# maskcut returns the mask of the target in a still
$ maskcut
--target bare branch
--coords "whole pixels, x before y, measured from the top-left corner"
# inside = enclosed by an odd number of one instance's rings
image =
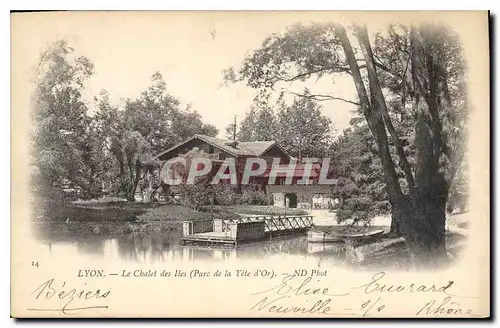
[[[343,98],[331,96],[331,95],[308,94],[302,94],[290,91],[284,91],[285,93],[292,94],[296,96],[302,97],[306,98],[320,101],[335,100],[341,101],[352,104],[357,106],[361,106],[361,104],[357,102],[351,101]]]
[[[293,82],[299,80],[303,78],[308,78],[315,74],[317,74],[321,73],[325,71],[333,71],[333,73],[345,73],[350,74],[350,70],[348,68],[338,67],[332,67],[328,66],[326,67],[322,67],[316,70],[308,71],[299,74],[292,77],[287,77],[276,75],[272,76],[269,80],[276,82],[280,81],[283,82]]]

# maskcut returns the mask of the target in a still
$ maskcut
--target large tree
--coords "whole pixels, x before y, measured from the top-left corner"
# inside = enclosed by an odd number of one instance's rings
[[[102,91],[99,98],[95,97],[99,107],[93,118],[93,130],[95,134],[99,136],[100,143],[99,148],[105,158],[106,172],[107,183],[105,185],[110,193],[117,193],[124,196],[131,201],[135,201],[135,194],[140,181],[144,178],[147,168],[156,164],[151,155],[151,145],[138,130],[131,130],[127,120],[126,111],[120,110],[117,107],[110,104],[108,92]]]
[[[157,71],[151,78],[151,83],[147,89],[135,100],[128,99],[125,104],[125,108],[123,114],[125,128],[130,131],[138,131],[150,143],[152,152],[157,153],[164,150],[189,137],[197,133],[213,136],[217,135],[218,131],[214,126],[203,123],[200,114],[191,110],[189,106],[185,108],[181,108],[180,101],[168,93],[166,84],[161,74]]]
[[[255,103],[247,113],[241,123],[240,123],[237,135],[238,140],[243,141],[254,141],[275,140],[279,134],[278,129],[278,124],[276,114],[274,109],[265,103]]]
[[[299,158],[312,157],[320,157],[326,155],[332,139],[333,124],[329,118],[322,113],[322,108],[315,100],[305,97],[295,97],[289,106],[281,99],[277,101],[275,106],[271,106],[268,102],[256,99],[250,110],[246,114],[238,128],[237,138],[241,141],[253,141],[276,140],[285,150],[288,154]],[[227,131],[233,128],[233,124],[228,126]],[[305,95],[309,94],[309,90],[305,90]]]
[[[152,76],[150,85],[136,100],[127,99],[123,109],[110,103],[109,95],[104,91],[97,99],[97,107],[93,122],[94,129],[100,138],[102,152],[105,156],[110,157],[115,169],[109,168],[109,176],[118,177],[119,184],[111,183],[114,189],[131,201],[134,201],[136,192],[141,191],[144,201],[149,202],[155,191],[162,185],[159,174],[160,164],[154,157],[154,155],[172,146],[180,141],[197,133],[214,136],[218,133],[216,128],[202,122],[201,117],[198,113],[187,108],[182,109],[179,101],[167,92],[166,85],[161,74],[157,72]]]
[[[64,39],[55,42],[42,52],[34,81],[35,89],[32,101],[33,108],[32,155],[34,170],[34,176],[33,185],[38,193],[46,194],[45,199],[54,199],[49,194],[63,195],[63,191],[76,190],[80,197],[94,197],[99,195],[100,187],[96,178],[102,169],[98,162],[100,154],[94,151],[95,137],[89,133],[90,120],[87,115],[88,107],[81,96],[86,82],[93,72],[93,64],[85,57],[75,55],[74,51]]]
[[[330,119],[322,114],[322,108],[317,102],[307,97],[297,97],[290,106],[283,106],[278,113],[278,139],[285,150],[291,155],[299,158],[312,157],[322,157],[327,155],[327,151],[332,140],[333,125]],[[306,90],[303,94],[307,95],[310,93]]]
[[[366,123],[361,121],[357,123],[359,117],[355,117],[350,127],[344,131],[332,145],[330,165],[334,168],[338,181],[333,191],[335,196],[340,200],[337,216],[339,222],[349,221],[355,223],[369,223],[374,216],[388,214],[390,211],[380,158],[377,154],[377,147]]]
[[[94,69],[93,64],[86,57],[78,56],[65,40],[55,42],[42,52],[34,81],[32,146],[33,178],[33,186],[42,201],[59,199],[70,191],[76,191],[76,197],[89,199],[107,195],[119,194],[132,201],[139,186],[147,202],[160,184],[158,171],[160,167],[158,162],[153,158],[155,154],[194,134],[198,133],[214,136],[219,132],[214,126],[204,123],[198,113],[188,107],[182,108],[179,101],[167,92],[166,84],[160,73],[155,73],[151,79],[151,83],[143,93],[135,100],[127,99],[124,106],[111,105],[109,93],[103,90],[95,100],[95,105],[92,109],[82,96],[86,81],[92,76]]]
[[[289,28],[285,33],[272,35],[264,41],[261,47],[247,56],[239,70],[225,75],[247,83],[251,87],[269,91],[275,89],[277,84],[306,80],[311,77],[344,74],[351,76],[358,96],[357,102],[345,99],[359,107],[375,140],[382,167],[392,215],[392,228],[394,232],[404,235],[417,263],[432,264],[446,256],[445,239],[445,210],[450,187],[463,157],[463,147],[466,106],[464,79],[465,71],[459,39],[449,28],[428,24],[390,27],[384,33],[372,36],[371,40],[366,27],[358,25],[347,28],[338,24],[317,24],[306,27],[299,25]],[[414,133],[415,164],[413,168],[404,149],[402,139],[394,125],[391,112],[404,115],[411,121]],[[303,95],[309,98],[324,99],[339,99],[334,94],[324,95]],[[397,166],[402,170],[407,190],[403,188],[397,173]],[[390,144],[394,146],[396,157],[391,156]]]

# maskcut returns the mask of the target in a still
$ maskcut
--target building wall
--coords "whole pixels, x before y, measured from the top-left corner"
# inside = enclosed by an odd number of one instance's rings
[[[284,207],[286,203],[285,198],[286,194],[291,193],[296,194],[297,198],[297,208],[306,205],[323,204],[319,206],[324,206],[330,202],[331,188],[333,187],[329,185],[298,185],[294,184],[290,185],[281,185],[285,178],[278,177],[275,185],[267,185],[268,178],[264,177],[252,177],[249,183],[263,186],[268,194],[273,194],[274,206]],[[233,157],[233,156],[210,145],[202,140],[197,139],[193,139],[177,149],[161,157],[162,160],[167,160],[186,153],[192,149],[197,148],[208,154],[214,159],[223,160],[227,157]],[[271,164],[275,158],[280,158],[280,163],[284,164],[288,163],[287,157],[279,147],[273,146],[261,157],[267,161],[270,169]],[[245,166],[246,157],[239,157],[236,164],[239,169]],[[179,188],[175,186],[171,186],[169,191],[175,193],[179,192]],[[241,179],[242,172],[238,172],[238,179]],[[217,171],[217,167],[213,167],[213,174]],[[295,184],[300,177],[294,178]]]
[[[280,163],[285,164],[289,162],[287,156],[278,146],[274,145],[269,150],[264,153],[261,157],[267,159],[265,160],[272,164],[273,159],[275,158],[279,158],[281,159]]]
[[[297,196],[297,204],[306,203],[313,204],[313,198],[319,198],[312,196],[319,195],[323,195],[323,197],[331,194],[331,190],[332,186],[328,185],[267,185],[266,188],[267,193],[269,193],[273,195],[274,206],[283,207],[285,206],[285,195],[288,193],[295,193]]]

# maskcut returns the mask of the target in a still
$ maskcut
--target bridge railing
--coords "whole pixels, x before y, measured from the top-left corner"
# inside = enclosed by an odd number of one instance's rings
[[[265,231],[268,232],[280,231],[293,230],[303,229],[311,227],[313,223],[313,216],[277,216],[279,217],[271,216],[249,216],[247,217],[243,217],[231,219],[222,219],[214,220],[214,231],[220,231],[224,232],[229,230],[229,226],[233,224],[242,223],[256,222],[263,221],[265,224]]]
[[[231,232],[239,222],[240,223],[264,222],[264,226],[265,232],[290,231],[303,229],[311,227],[313,223],[313,216],[249,216],[247,217],[243,217],[227,219],[214,219],[191,221],[183,221],[183,236],[188,236],[194,234],[206,232]]]
[[[210,219],[208,220],[184,221],[183,224],[183,236],[187,236],[198,233],[208,232],[215,231],[214,228],[214,221]]]

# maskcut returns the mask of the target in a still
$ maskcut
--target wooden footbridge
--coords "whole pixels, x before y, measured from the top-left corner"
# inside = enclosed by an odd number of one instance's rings
[[[183,222],[183,236],[181,240],[181,244],[227,244],[236,245],[243,242],[262,240],[274,235],[302,233],[306,232],[313,224],[313,216],[247,216],[238,218],[192,221],[187,221]]]

